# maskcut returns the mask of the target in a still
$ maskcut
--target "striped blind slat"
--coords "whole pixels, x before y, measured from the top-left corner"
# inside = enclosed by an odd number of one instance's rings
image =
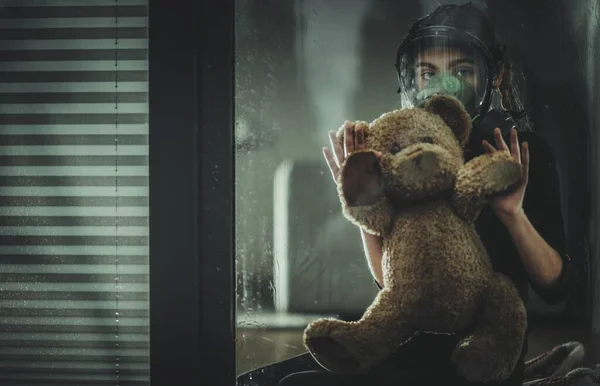
[[[148,111],[147,55],[148,51],[147,0],[14,0],[0,4],[0,384],[23,385],[150,385],[149,356]]]

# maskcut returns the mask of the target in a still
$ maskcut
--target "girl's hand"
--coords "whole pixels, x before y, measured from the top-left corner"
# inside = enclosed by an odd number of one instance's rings
[[[331,150],[327,147],[323,148],[323,153],[335,183],[337,184],[340,167],[351,153],[365,148],[365,144],[364,127],[360,125],[356,125],[354,122],[346,121],[343,126],[344,131],[343,148],[339,143],[336,136],[337,135],[336,131],[330,131],[329,135]]]
[[[329,136],[331,148],[323,148],[323,153],[331,173],[334,183],[338,184],[338,177],[341,166],[349,155],[354,152],[365,148],[365,142],[364,127],[353,122],[347,121],[343,125],[344,133],[343,146],[338,143],[336,131],[330,131]],[[361,229],[361,236],[366,255],[368,259],[370,269],[378,284],[383,288],[384,284],[382,265],[382,258],[383,254],[382,247],[382,238],[378,236],[368,233]],[[378,157],[381,155],[376,153]]]
[[[497,149],[488,142],[484,140],[482,144],[487,153],[498,151],[502,151],[510,153],[514,159],[522,165],[523,171],[523,177],[520,183],[510,191],[502,195],[494,197],[490,203],[491,207],[498,218],[504,223],[523,213],[522,203],[528,182],[529,164],[529,151],[527,142],[522,144],[522,149],[520,149],[517,132],[515,128],[511,129],[511,143],[510,150],[502,137],[500,129],[496,128],[494,134]]]

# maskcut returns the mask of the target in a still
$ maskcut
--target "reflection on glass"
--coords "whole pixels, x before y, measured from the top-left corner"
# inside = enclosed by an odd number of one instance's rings
[[[578,158],[586,145],[584,123],[576,127],[567,141],[563,123],[573,115],[585,112],[563,106],[568,95],[537,74],[558,72],[567,64],[536,60],[533,53],[556,51],[554,44],[540,45],[541,36],[532,34],[526,39],[517,30],[539,22],[533,19],[516,20],[512,7],[486,4],[448,6],[432,1],[415,3],[377,1],[327,2],[300,1],[270,4],[268,12],[248,0],[237,3],[236,70],[236,198],[238,303],[237,364],[240,384],[276,385],[284,376],[303,371],[317,372],[287,379],[288,385],[334,382],[304,349],[301,331],[313,320],[326,316],[357,321],[379,291],[376,285],[385,286],[381,265],[383,251],[380,238],[360,231],[344,218],[331,174],[336,175],[344,150],[330,147],[328,132],[337,129],[343,121],[371,120],[392,109],[420,107],[434,94],[454,95],[465,105],[472,119],[474,129],[464,154],[466,159],[504,148],[527,165],[529,178],[506,196],[495,198],[482,212],[475,226],[496,270],[510,278],[527,304],[532,327],[539,319],[551,321],[549,326],[533,331],[508,384],[520,384],[526,379],[551,375],[538,372],[530,358],[570,340],[588,341],[578,324],[586,310],[581,295],[590,289],[581,278],[588,258],[580,240],[585,237],[585,221],[571,214],[583,211],[581,190],[573,187],[584,177],[585,158]],[[455,376],[449,360],[458,338],[423,336],[387,360],[387,376],[405,381],[411,376],[398,370],[418,366],[445,380]],[[567,345],[564,352],[574,352],[581,346]],[[575,76],[584,77],[589,69],[580,69]],[[559,14],[552,16],[556,22],[566,23]],[[320,150],[325,146],[329,167]],[[365,378],[365,384],[379,378]],[[593,353],[587,360],[596,361]]]
[[[148,184],[147,27],[148,5],[146,0],[119,1],[105,0],[92,2],[23,0],[2,2],[0,8],[0,385],[84,384],[111,385],[149,385]]]

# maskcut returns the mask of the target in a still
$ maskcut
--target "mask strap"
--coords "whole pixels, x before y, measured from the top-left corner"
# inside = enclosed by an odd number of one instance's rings
[[[495,78],[490,100],[490,106],[488,111],[495,109],[507,113],[515,120],[524,118],[527,114],[527,110],[517,111],[511,111],[505,108],[503,104],[503,97],[502,93],[499,88],[501,84],[503,78],[504,72],[504,66],[502,65],[499,72],[498,76]]]
[[[491,94],[490,106],[489,110],[496,109],[506,111],[506,109],[503,104],[503,96],[500,90],[500,86],[502,82],[504,73],[504,68],[503,64],[500,68],[499,74],[495,77],[493,86]]]
[[[490,105],[490,110],[496,109],[497,110],[506,111],[506,109],[503,104],[502,99],[503,97],[501,92],[498,88],[494,87],[491,94]]]

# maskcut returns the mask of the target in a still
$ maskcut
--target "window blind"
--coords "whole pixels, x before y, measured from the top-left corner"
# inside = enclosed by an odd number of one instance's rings
[[[0,385],[149,385],[148,181],[147,46],[147,0],[17,0],[0,2]]]

